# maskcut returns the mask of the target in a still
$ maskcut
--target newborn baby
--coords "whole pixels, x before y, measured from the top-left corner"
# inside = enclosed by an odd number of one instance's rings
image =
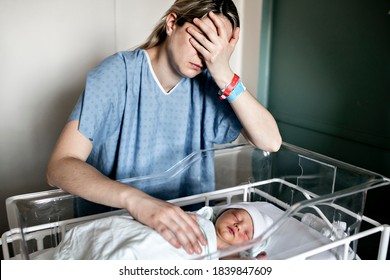
[[[112,259],[194,259],[200,255],[188,255],[183,248],[177,249],[170,244],[154,230],[142,224],[128,216],[112,216],[81,224],[68,231],[59,245],[55,248],[54,259],[86,259],[90,260],[99,259],[107,260]],[[259,236],[272,222],[271,218],[261,213],[256,207],[259,202],[242,202],[221,207],[204,207],[196,212],[197,221],[205,236],[208,244],[202,247],[202,256],[206,256],[220,249],[250,240]],[[262,244],[259,248],[247,252],[240,257],[247,258],[255,258],[263,248]]]
[[[220,249],[254,239],[260,236],[273,222],[271,218],[260,211],[258,207],[266,202],[239,202],[241,203],[230,204],[214,210],[215,214],[214,220],[217,239],[217,243],[218,249]],[[265,243],[260,244],[255,246],[248,251],[242,252],[240,258],[254,258],[265,259]]]

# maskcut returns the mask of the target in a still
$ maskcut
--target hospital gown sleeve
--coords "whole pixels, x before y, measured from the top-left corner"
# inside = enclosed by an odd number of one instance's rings
[[[103,141],[109,137],[120,126],[125,104],[125,95],[127,86],[126,79],[126,67],[122,54],[118,53],[105,59],[95,68],[88,74],[84,91],[80,97],[68,120],[79,120],[79,129],[82,134],[91,140],[95,144],[100,144],[95,141]]]

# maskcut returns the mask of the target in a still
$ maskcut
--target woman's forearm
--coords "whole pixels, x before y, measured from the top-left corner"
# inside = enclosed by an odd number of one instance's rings
[[[135,219],[159,232],[164,238],[174,246],[178,248],[181,246],[190,254],[202,252],[199,243],[206,245],[206,241],[197,223],[178,206],[156,199],[141,191],[135,188],[110,179],[101,174],[99,171],[80,159],[72,157],[64,157],[57,160],[50,160],[47,173],[48,183],[52,186],[58,187],[91,201],[113,207],[126,209]]]
[[[282,140],[278,127],[275,120],[269,111],[264,107],[246,90],[241,96],[231,103],[231,105],[244,128],[244,136],[254,145],[258,148],[267,151],[274,152],[279,150]]]
[[[132,199],[140,192],[131,187],[110,179],[102,174],[96,169],[87,163],[77,158],[71,157],[64,157],[53,161],[49,162],[47,173],[47,180],[49,185],[51,186],[60,188],[68,192],[79,196],[94,202],[117,208],[123,208],[128,209]]]

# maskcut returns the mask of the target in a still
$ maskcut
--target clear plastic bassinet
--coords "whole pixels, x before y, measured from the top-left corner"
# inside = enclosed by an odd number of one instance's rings
[[[283,142],[282,148],[276,153],[265,152],[245,144],[224,146],[192,153],[164,173],[122,180],[124,183],[135,186],[150,186],[156,189],[169,189],[169,185],[188,183],[201,185],[210,191],[192,194],[187,192],[184,197],[168,200],[173,203],[183,207],[218,206],[237,201],[263,201],[269,203],[268,214],[273,217],[274,223],[259,237],[249,242],[219,250],[199,259],[221,258],[248,250],[262,243],[267,242],[266,250],[269,259],[360,259],[360,246],[365,246],[365,238],[375,238],[378,259],[386,259],[390,232],[389,226],[365,216],[364,209],[367,196],[371,189],[390,186],[390,179],[375,173]],[[58,245],[68,230],[81,223],[112,215],[125,214],[124,210],[101,208],[97,207],[95,212],[82,215],[75,210],[75,203],[78,198],[61,190],[53,190],[14,196],[5,200],[10,230],[1,235],[4,259],[50,259],[50,251]],[[203,166],[208,166],[211,161],[214,170],[204,170]]]

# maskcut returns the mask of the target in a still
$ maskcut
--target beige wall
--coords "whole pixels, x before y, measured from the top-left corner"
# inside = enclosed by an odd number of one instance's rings
[[[85,76],[89,70],[105,57],[117,51],[131,48],[144,40],[163,13],[173,1],[149,0],[136,1],[130,0],[0,0],[0,116],[1,120],[0,127],[0,234],[8,229],[6,218],[5,199],[15,195],[49,189],[45,180],[45,170],[47,160],[66,119],[83,88]],[[258,75],[257,71],[260,9],[261,0],[236,0],[243,23],[241,40],[232,59],[232,64],[235,71],[241,75],[247,86],[252,92],[256,92]]]

